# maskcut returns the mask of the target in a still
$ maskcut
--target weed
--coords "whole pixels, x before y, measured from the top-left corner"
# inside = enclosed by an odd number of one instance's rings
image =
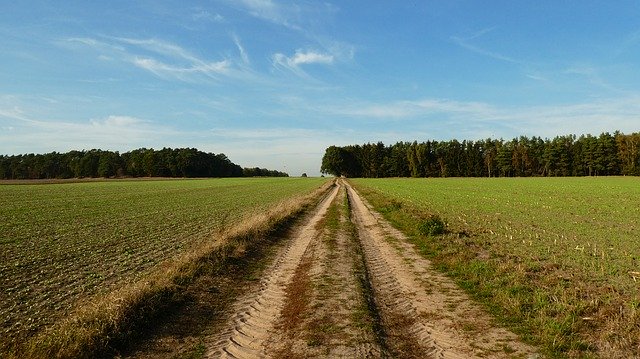
[[[423,235],[428,236],[433,236],[440,235],[445,233],[446,225],[444,221],[437,215],[430,215],[427,219],[421,222],[418,226],[418,232]]]

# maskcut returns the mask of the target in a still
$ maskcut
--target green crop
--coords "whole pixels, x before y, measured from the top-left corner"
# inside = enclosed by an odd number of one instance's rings
[[[2,296],[0,303],[0,337],[7,341],[27,336],[59,319],[80,303],[93,295],[111,291],[124,283],[141,279],[152,268],[165,260],[170,260],[203,241],[215,240],[216,235],[288,198],[310,193],[324,183],[325,179],[262,178],[258,179],[141,180],[47,184],[0,185],[0,292]]]
[[[383,179],[357,179],[351,180],[389,219],[416,218],[407,222],[396,221],[435,262],[507,321],[521,327],[521,334],[546,347],[552,355],[582,356],[594,351],[601,356],[627,355],[637,349],[640,342],[637,332],[640,328],[639,294],[640,266],[640,179],[633,177],[586,178],[515,178]],[[435,214],[447,222],[449,233],[436,237],[420,238],[418,231],[425,218]]]

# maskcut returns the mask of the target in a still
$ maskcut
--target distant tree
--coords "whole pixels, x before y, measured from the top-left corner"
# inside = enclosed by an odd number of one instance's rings
[[[345,148],[334,146],[327,148],[322,160],[321,171],[322,173],[329,174],[336,176],[348,176],[355,172],[355,168],[351,168],[355,165],[355,160],[349,152],[349,150]]]
[[[142,176],[189,177],[243,177],[243,171],[242,167],[232,162],[223,154],[206,153],[193,148],[181,148],[175,149],[167,148],[157,151],[153,149],[141,148],[123,153],[94,149],[87,151],[72,151],[63,154],[55,152],[45,154],[7,155],[0,156],[0,179],[34,179],[43,178],[120,177],[127,176],[138,177]],[[266,169],[258,169],[258,175],[265,176],[289,176],[285,173]]]
[[[512,176],[513,166],[513,143],[500,141],[500,144],[497,149],[496,158],[496,162],[499,170],[502,177],[507,177]]]
[[[618,150],[618,156],[621,167],[621,173],[625,175],[640,175],[640,133],[636,133],[627,135],[618,132],[615,134]]]
[[[597,137],[585,135],[578,138],[574,135],[557,136],[552,139],[522,136],[508,141],[491,139],[476,141],[433,141],[405,143],[399,142],[390,146],[385,146],[380,142],[373,144],[328,147],[323,155],[321,170],[324,174],[353,177],[440,177],[461,176],[465,177],[486,176],[564,176],[640,174],[640,133],[626,135],[616,131],[614,134],[604,133]]]
[[[274,170],[270,170],[263,168],[253,167],[255,168],[244,168],[243,171],[243,176],[246,177],[288,177],[290,176],[286,173]]]
[[[104,151],[99,154],[99,159],[97,171],[97,177],[112,177],[118,175],[122,170],[122,160],[118,152],[114,152]]]
[[[596,162],[598,167],[602,170],[601,175],[614,175],[620,173],[619,152],[618,145],[613,134],[607,133],[602,133],[598,139],[598,144],[596,152],[598,157]]]
[[[302,173],[301,177],[306,178],[307,178],[307,174],[306,173]]]

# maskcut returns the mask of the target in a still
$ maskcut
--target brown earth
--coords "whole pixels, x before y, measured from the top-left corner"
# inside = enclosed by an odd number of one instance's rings
[[[198,338],[191,337],[188,345],[182,344],[179,335],[156,335],[148,338],[148,342],[124,357],[286,358],[375,358],[382,357],[405,358],[538,358],[537,350],[519,341],[514,334],[496,325],[491,317],[470,300],[451,280],[434,270],[429,261],[419,255],[403,234],[396,230],[368,205],[346,181],[340,180],[330,194],[275,247],[278,251],[271,263],[261,273],[259,282],[238,282],[232,293],[233,283],[228,283],[224,296],[229,303],[215,307],[215,319],[210,315],[199,318],[205,325]],[[202,299],[213,300],[215,294]],[[190,315],[188,311],[180,316]]]

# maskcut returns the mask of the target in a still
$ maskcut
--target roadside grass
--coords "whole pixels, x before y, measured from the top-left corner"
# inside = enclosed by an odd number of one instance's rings
[[[625,358],[637,356],[640,351],[640,298],[634,273],[638,272],[637,256],[640,244],[636,234],[639,223],[640,213],[636,203],[640,193],[640,181],[635,178],[598,178],[593,179],[418,179],[350,180],[378,211],[405,233],[421,252],[433,262],[435,267],[451,276],[463,288],[486,307],[497,319],[528,342],[541,346],[544,354],[550,357],[588,358],[592,357]],[[447,221],[447,231],[440,235],[420,235],[420,225],[433,214]]]
[[[222,270],[231,261],[241,258],[266,236],[280,229],[307,207],[316,202],[318,197],[327,190],[331,183],[325,181],[324,185],[310,193],[297,195],[266,208],[262,207],[262,211],[231,225],[207,241],[201,241],[179,254],[173,254],[170,260],[163,261],[130,283],[117,286],[112,292],[92,296],[91,299],[54,324],[38,332],[26,341],[2,348],[3,357],[10,358],[91,358],[109,352],[114,348],[126,346],[143,328],[185,301],[185,289],[203,275]]]

